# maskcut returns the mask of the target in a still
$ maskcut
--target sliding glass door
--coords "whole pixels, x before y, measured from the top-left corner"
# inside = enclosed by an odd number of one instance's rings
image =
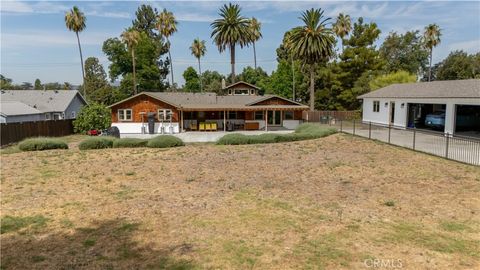
[[[267,116],[268,121],[268,125],[273,126],[280,126],[282,122],[282,115],[281,111],[268,111],[268,118]]]

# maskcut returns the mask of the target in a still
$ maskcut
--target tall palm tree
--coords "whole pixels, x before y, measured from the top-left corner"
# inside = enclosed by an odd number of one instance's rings
[[[133,74],[133,84],[134,94],[137,94],[136,74],[135,53],[135,49],[140,39],[140,34],[137,30],[130,29],[125,31],[121,34],[121,37],[123,41],[127,46],[128,50],[130,50],[132,58]]]
[[[200,77],[200,89],[202,93],[203,91],[202,74],[201,67],[200,58],[205,55],[206,51],[206,49],[205,40],[200,40],[199,38],[195,38],[190,48],[191,52],[191,54],[195,56],[197,58],[198,62],[199,71]]]
[[[86,18],[83,12],[81,12],[79,8],[75,5],[70,11],[65,14],[65,22],[66,26],[69,31],[73,31],[76,33],[77,41],[79,49],[81,64],[84,94],[87,99],[87,90],[85,84],[85,75],[83,58],[81,46],[79,36],[79,32],[82,32],[86,27]]]
[[[254,64],[255,70],[257,69],[256,52],[255,42],[262,38],[261,29],[261,24],[254,16],[250,21],[249,30],[250,34],[249,39],[253,46],[254,56]]]
[[[231,72],[232,82],[235,82],[235,46],[239,44],[241,48],[249,44],[249,30],[250,20],[240,15],[241,9],[238,4],[233,4],[229,3],[228,5],[225,4],[220,10],[219,15],[221,18],[215,20],[211,25],[213,29],[211,35],[220,52],[224,52],[228,47],[230,51],[231,67]]]
[[[317,63],[326,62],[333,54],[333,49],[335,42],[335,40],[332,29],[327,28],[327,23],[330,18],[325,18],[323,15],[324,11],[320,9],[313,9],[313,8],[302,13],[302,17],[300,17],[304,24],[304,25],[293,28],[289,37],[288,46],[291,50],[294,56],[310,67],[310,110],[314,110],[315,86],[315,67]]]
[[[157,20],[156,25],[159,32],[162,36],[166,38],[167,42],[169,56],[170,62],[171,73],[172,83],[172,87],[174,86],[174,82],[173,63],[171,55],[171,49],[170,51],[171,44],[169,40],[170,36],[174,34],[173,33],[177,32],[177,26],[178,22],[176,21],[175,17],[172,12],[166,10],[166,9],[162,9],[164,10],[157,16]]]
[[[427,26],[426,26],[424,31],[424,35],[423,36],[425,45],[430,51],[430,57],[429,62],[430,62],[429,66],[428,81],[431,81],[432,56],[433,52],[433,48],[440,44],[441,40],[440,38],[441,36],[441,31],[440,27],[436,24],[431,24]]]
[[[343,41],[344,37],[348,35],[352,29],[351,23],[351,19],[349,15],[345,15],[341,12],[337,18],[337,20],[333,25],[333,30],[337,36],[341,39],[342,43],[342,53],[344,49],[344,46]]]

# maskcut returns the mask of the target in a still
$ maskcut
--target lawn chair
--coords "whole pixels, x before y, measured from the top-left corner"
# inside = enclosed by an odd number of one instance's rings
[[[211,127],[212,131],[217,131],[217,123],[211,123]]]
[[[199,131],[205,131],[205,123],[204,122],[200,122],[199,127]]]
[[[205,123],[205,130],[207,131],[211,131],[211,124],[209,123]]]
[[[190,122],[190,130],[195,131],[197,130],[197,127],[196,122],[192,122],[194,121]]]

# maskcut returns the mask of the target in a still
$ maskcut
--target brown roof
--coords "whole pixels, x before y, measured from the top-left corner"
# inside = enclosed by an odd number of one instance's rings
[[[249,83],[243,81],[239,81],[239,82],[234,83],[225,87],[224,89],[228,89],[238,85],[241,84],[243,84],[257,90],[261,89],[260,88],[256,86]]]
[[[393,84],[369,93],[359,96],[358,99],[365,98],[480,98],[480,79],[470,79],[466,80],[435,81],[431,82],[408,83],[400,84]]]

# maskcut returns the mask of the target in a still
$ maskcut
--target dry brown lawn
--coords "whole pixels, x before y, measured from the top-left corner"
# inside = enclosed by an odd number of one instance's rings
[[[141,148],[80,151],[76,149],[23,153],[1,154],[1,265],[2,269],[309,269],[372,269],[375,262],[377,268],[430,269],[478,269],[480,265],[480,168],[466,165],[392,146],[346,135],[338,134],[325,138],[308,141],[265,145],[221,146],[202,144],[164,150]]]

